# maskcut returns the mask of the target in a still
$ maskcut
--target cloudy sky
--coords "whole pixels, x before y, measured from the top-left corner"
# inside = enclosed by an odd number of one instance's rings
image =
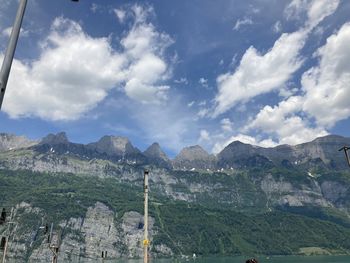
[[[184,146],[199,144],[210,152],[217,153],[231,141],[236,140],[267,147],[283,144],[299,144],[330,133],[350,137],[350,0],[257,0],[253,1],[215,0],[146,1],[82,0],[77,3],[66,0],[28,0],[28,5],[0,117],[0,131],[14,133],[36,139],[51,133],[66,131],[70,141],[84,143],[96,141],[104,134],[126,136],[142,151],[155,141],[172,157]],[[18,3],[14,0],[0,0],[0,57],[2,61]]]

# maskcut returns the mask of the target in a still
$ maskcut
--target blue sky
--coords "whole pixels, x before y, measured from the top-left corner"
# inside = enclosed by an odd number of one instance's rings
[[[70,141],[84,143],[96,141],[105,134],[127,136],[134,145],[143,150],[156,140],[171,157],[185,146],[199,144],[210,152],[217,153],[231,141],[236,140],[267,147],[282,144],[299,144],[327,134],[349,136],[350,118],[350,1],[332,0],[297,0],[289,1],[275,0],[241,1],[218,0],[146,1],[82,0],[78,3],[67,0],[53,1],[29,0],[0,118],[0,131],[13,133],[35,139],[41,138],[47,134],[66,131]],[[2,59],[18,4],[12,0],[0,0],[0,55]]]

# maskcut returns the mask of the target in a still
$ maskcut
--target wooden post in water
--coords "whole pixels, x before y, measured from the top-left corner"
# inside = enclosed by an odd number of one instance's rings
[[[146,170],[144,172],[144,238],[143,242],[144,250],[144,263],[148,263],[148,248],[149,244],[148,235],[148,178],[149,172],[150,171]]]

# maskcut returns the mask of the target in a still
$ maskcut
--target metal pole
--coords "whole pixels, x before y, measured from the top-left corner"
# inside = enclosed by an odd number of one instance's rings
[[[350,148],[350,147],[345,146],[340,149],[338,150],[340,151],[344,151],[346,159],[346,160],[350,168],[350,158],[348,152],[348,151]]]
[[[11,67],[16,47],[24,14],[27,2],[27,0],[21,0],[18,9],[17,13],[13,27],[8,45],[3,62],[1,69],[0,76],[0,110],[1,108],[4,97],[7,84]]]
[[[11,231],[10,233],[11,229],[10,230],[11,225],[10,225],[12,222],[11,223],[13,214],[13,209],[12,207],[10,217],[10,221],[6,224],[8,224],[7,226],[5,240],[4,254],[3,255],[2,263],[5,263],[6,261],[6,257],[8,245],[10,237]]]
[[[7,262],[6,261],[7,246],[8,242],[8,238],[9,237],[5,236],[5,244],[3,257],[2,262],[3,263]]]
[[[143,242],[144,248],[144,263],[148,263],[148,247],[149,243],[148,236],[148,178],[149,172],[150,171],[146,170],[144,172],[144,238]]]

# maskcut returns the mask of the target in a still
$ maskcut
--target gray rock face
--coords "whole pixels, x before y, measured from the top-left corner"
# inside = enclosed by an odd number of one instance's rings
[[[232,167],[234,168],[253,167],[258,167],[271,166],[271,161],[268,157],[268,153],[269,149],[267,149],[260,147],[243,143],[239,141],[234,141],[222,150],[217,156],[218,160],[217,165],[219,168],[223,168],[227,169]]]
[[[158,165],[162,167],[165,167],[170,168],[171,166],[170,160],[169,159],[165,153],[162,150],[159,144],[155,142],[144,151],[143,154],[147,157],[149,162],[153,164]]]
[[[133,211],[131,211],[124,214],[122,218],[121,228],[124,235],[124,241],[128,248],[127,256],[132,258],[135,257],[141,257],[143,254],[143,248],[142,244],[143,238],[143,215]],[[149,238],[151,241],[155,233],[154,228],[154,219],[149,217]]]
[[[233,142],[226,147],[216,156],[208,154],[204,149],[197,145],[184,148],[176,157],[172,162],[162,150],[158,143],[153,143],[146,151],[142,153],[135,147],[131,143],[126,137],[112,136],[104,136],[98,142],[92,143],[86,145],[69,142],[66,133],[62,132],[55,135],[50,133],[39,142],[31,141],[24,137],[1,133],[0,136],[0,151],[6,151],[32,147],[36,151],[43,154],[54,152],[57,154],[64,155],[70,153],[80,158],[117,160],[123,162],[132,162],[140,164],[151,164],[168,169],[172,168],[185,170],[198,169],[203,170],[240,168],[255,167],[262,167],[283,166],[287,168],[298,167],[302,166],[307,169],[316,167],[320,168],[341,170],[347,168],[347,164],[344,158],[344,153],[337,150],[345,145],[350,145],[350,138],[346,138],[341,136],[331,135],[315,139],[311,142],[293,146],[287,145],[281,145],[271,148],[265,148],[247,144],[237,141]]]
[[[159,144],[155,142],[144,151],[144,154],[148,157],[154,158],[158,158],[163,160],[165,161],[169,161],[168,157],[167,156],[162,150]]]
[[[185,147],[176,157],[173,162],[173,165],[175,169],[183,169],[187,170],[196,169],[213,169],[215,166],[215,158],[213,155],[209,155],[203,148],[198,145],[195,146]]]
[[[53,134],[49,134],[41,140],[40,144],[47,144],[51,145],[62,144],[68,144],[69,142],[69,141],[65,132],[59,132],[61,133]]]
[[[345,185],[340,184],[339,182],[326,181],[321,184],[321,189],[323,194],[326,199],[333,203],[337,204],[343,198],[345,198],[348,193],[349,187]]]
[[[350,138],[333,135],[318,138],[311,142],[301,144],[293,146],[287,145],[282,145],[272,148],[265,148],[242,143],[237,141],[233,142],[222,150],[218,155],[218,164],[219,168],[223,167],[234,166],[241,163],[246,163],[251,164],[251,158],[259,159],[259,161],[255,162],[258,166],[263,164],[267,165],[270,161],[272,165],[282,166],[304,166],[305,168],[320,167],[325,167],[333,169],[345,169],[347,165],[344,158],[343,153],[338,151],[338,149],[345,145],[350,145]]]
[[[23,136],[17,136],[12,134],[0,133],[0,152],[2,151],[15,150],[13,149],[26,148],[32,146],[38,143],[37,141],[32,141]]]
[[[270,205],[274,206],[275,205],[286,206],[284,205],[293,206],[306,206],[333,207],[333,204],[324,197],[320,187],[316,181],[310,178],[309,180],[309,184],[301,184],[297,186],[286,180],[282,177],[278,180],[274,179],[270,174],[266,175],[261,182],[261,188],[267,195],[270,202]]]
[[[127,155],[138,154],[141,152],[136,148],[134,147],[126,137],[110,136],[103,136],[98,142],[87,144],[88,148],[93,149],[94,149],[98,152],[103,153],[105,153],[109,155],[116,155],[120,156]]]
[[[337,151],[342,147],[346,145],[350,146],[350,138],[347,138],[335,135],[329,135],[327,136],[318,138],[310,142],[294,146],[293,149],[294,149],[293,154],[298,161],[305,162],[312,160],[320,159],[325,164],[332,168],[342,168],[342,169],[347,167],[344,157],[344,153]]]
[[[115,259],[123,257],[138,258],[143,255],[142,243],[143,237],[143,215],[133,211],[125,212],[120,221],[117,219],[117,215],[104,204],[98,201],[94,206],[88,208],[85,216],[81,218],[71,218],[54,227],[53,244],[58,238],[58,233],[61,233],[61,237],[60,248],[58,258],[60,262],[97,262],[101,257],[101,253],[107,251],[108,259]],[[20,225],[15,234],[11,242],[7,259],[11,262],[50,262],[52,257],[52,253],[49,248],[46,237],[39,228],[42,223],[42,219],[45,212],[26,203],[22,203],[16,206],[16,218],[15,225]],[[154,218],[149,217],[149,238],[152,246],[153,237],[156,233],[154,226]],[[163,253],[162,255],[171,255],[174,253],[165,245],[160,243],[159,248]],[[22,224],[29,215],[32,219],[31,223],[35,222],[37,229]],[[39,240],[40,244],[34,245]]]

